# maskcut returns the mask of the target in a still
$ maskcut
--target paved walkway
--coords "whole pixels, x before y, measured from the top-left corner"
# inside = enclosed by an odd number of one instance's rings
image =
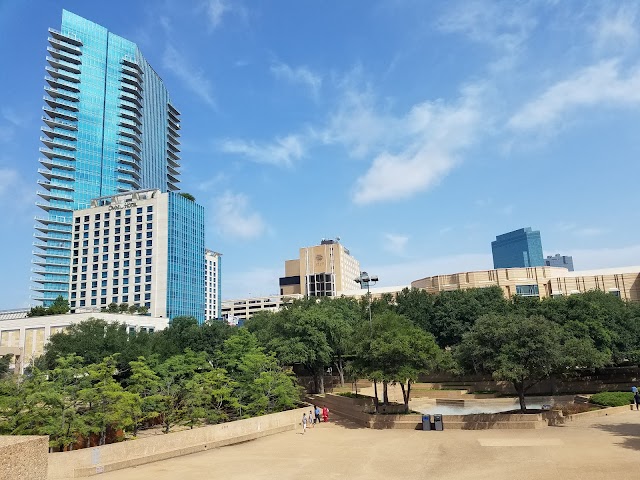
[[[310,430],[303,436],[300,430],[282,433],[242,444],[99,475],[100,480],[247,479],[359,479],[366,480],[403,478],[512,480],[547,479],[576,480],[625,478],[634,476],[640,464],[640,412],[629,412],[577,422],[571,425],[524,431],[509,430],[431,432],[398,430],[368,430],[334,418],[337,423],[324,424]]]

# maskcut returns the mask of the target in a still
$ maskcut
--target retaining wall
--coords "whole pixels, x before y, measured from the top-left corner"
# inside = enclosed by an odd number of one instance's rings
[[[47,476],[48,436],[0,436],[0,478],[9,480],[45,480]]]
[[[172,433],[68,452],[59,452],[48,454],[48,479],[64,479],[88,476],[207,450],[213,448],[234,444],[293,429],[300,425],[303,413],[309,410],[308,406],[298,409],[215,425],[196,428]]]

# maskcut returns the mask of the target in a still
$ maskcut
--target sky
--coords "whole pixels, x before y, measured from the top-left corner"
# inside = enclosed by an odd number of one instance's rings
[[[0,0],[0,93],[0,310],[31,305],[30,294],[37,172],[48,26],[59,29],[63,7],[137,43],[146,58],[163,79],[182,117],[182,188],[206,208],[206,246],[222,253],[222,299],[277,294],[286,259],[296,258],[300,247],[318,244],[321,239],[339,237],[365,270],[380,277],[379,286],[405,285],[422,277],[492,267],[490,242],[499,234],[527,226],[541,231],[544,254],[572,255],[577,270],[640,264],[639,214],[640,141],[640,2],[571,0],[469,1],[376,0],[328,1],[265,0],[258,2],[223,0],[162,1]]]

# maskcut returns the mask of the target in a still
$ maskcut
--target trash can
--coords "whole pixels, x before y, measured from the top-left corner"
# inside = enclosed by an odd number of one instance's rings
[[[428,431],[432,430],[431,425],[431,415],[427,414],[423,414],[425,415],[422,415],[422,430],[424,431]]]
[[[443,419],[441,414],[434,414],[434,426],[436,431],[443,431]]]

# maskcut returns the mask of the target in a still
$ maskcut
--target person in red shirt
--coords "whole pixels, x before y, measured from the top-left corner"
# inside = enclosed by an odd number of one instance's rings
[[[328,422],[329,418],[329,409],[325,406],[323,406],[322,411],[323,422]]]

